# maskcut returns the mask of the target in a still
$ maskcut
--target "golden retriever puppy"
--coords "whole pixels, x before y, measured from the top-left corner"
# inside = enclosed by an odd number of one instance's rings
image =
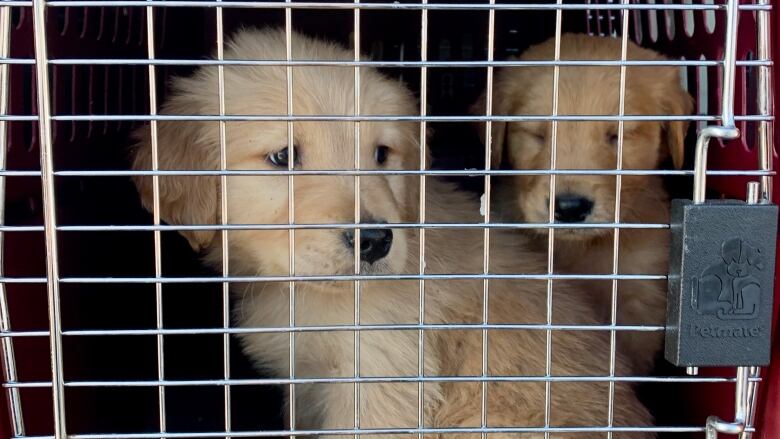
[[[558,115],[618,115],[620,102],[620,66],[564,66],[559,69]],[[618,121],[560,121],[557,127],[555,167],[559,169],[592,170],[617,170]],[[560,175],[555,180],[555,221],[573,226],[615,222],[616,179],[615,175]],[[632,66],[626,68],[625,89],[625,115],[688,115],[692,110],[692,98],[683,90],[678,68],[669,66]],[[626,121],[623,128],[622,168],[629,170],[653,170],[669,157],[676,168],[682,167],[687,121]],[[493,115],[551,115],[553,99],[553,67],[502,68],[495,76]],[[495,123],[492,127],[493,167],[505,166],[513,169],[542,170],[551,168],[552,123],[548,121]],[[562,228],[555,230],[554,265],[556,272],[568,274],[608,274],[613,272],[613,228]],[[496,205],[506,219],[538,223],[549,221],[550,177],[545,175],[523,175],[499,180]],[[663,229],[620,229],[618,274],[664,274],[667,270],[669,232]],[[666,224],[669,220],[669,201],[660,176],[622,176],[620,198],[620,222]],[[629,325],[664,324],[667,282],[638,280],[618,282],[618,323]],[[564,33],[560,41],[561,60],[619,60],[622,56],[620,39]],[[619,347],[635,360],[635,372],[648,374],[662,345],[663,332],[620,332]],[[591,292],[603,322],[609,322],[611,315],[612,281],[582,281],[576,290]],[[554,38],[526,50],[520,60],[554,60]],[[661,61],[665,57],[629,42],[627,54],[629,60]],[[533,229],[538,245],[547,248],[547,229]],[[484,114],[484,96],[473,110]]]
[[[292,123],[294,153],[288,149],[288,122],[240,120],[225,123],[226,168],[232,171],[261,170],[267,174],[227,175],[224,189],[218,176],[159,176],[159,213],[165,222],[181,225],[221,223],[222,193],[226,193],[227,222],[249,226],[227,232],[230,276],[277,276],[233,285],[238,305],[234,312],[244,350],[258,368],[280,378],[294,378],[294,387],[286,386],[290,428],[317,436],[330,429],[347,438],[356,426],[386,437],[415,437],[414,428],[467,428],[473,437],[482,425],[482,383],[486,386],[485,424],[502,437],[541,437],[549,395],[548,425],[562,428],[551,436],[559,438],[605,437],[607,433],[576,432],[577,428],[608,425],[609,380],[582,380],[580,376],[609,376],[608,332],[551,330],[549,370],[547,360],[546,312],[546,281],[508,278],[489,280],[489,297],[483,297],[483,256],[482,229],[427,229],[423,250],[418,229],[391,225],[420,221],[419,175],[362,175],[359,188],[361,222],[377,224],[361,228],[358,246],[354,229],[355,176],[331,171],[354,169],[356,132],[353,121],[323,121],[315,117],[354,115],[354,68],[333,66],[294,66],[292,104],[294,115],[312,117]],[[230,115],[287,115],[286,70],[285,66],[228,66],[224,69],[226,113]],[[160,121],[157,126],[160,170],[220,169],[220,124],[210,121]],[[362,170],[419,170],[419,123],[390,121],[362,121],[359,126],[359,162]],[[219,114],[217,67],[201,67],[192,77],[174,79],[171,95],[160,111],[163,115]],[[360,69],[360,115],[415,115],[419,107],[410,91],[368,66]],[[428,222],[482,222],[478,201],[428,177],[425,207]],[[495,232],[490,247],[489,273],[543,273],[543,256],[528,250],[523,235]],[[273,30],[243,30],[226,45],[225,59],[284,60],[285,33]],[[627,385],[619,382],[614,385],[615,425],[652,426],[652,418]],[[293,33],[291,54],[295,60],[351,61],[351,50]],[[212,267],[222,268],[222,233],[211,230],[181,232]],[[151,130],[147,127],[138,131],[133,168],[152,169]],[[144,204],[151,211],[155,203],[153,180],[148,176],[134,179]],[[553,304],[557,313],[584,314],[573,294]],[[421,302],[420,266],[429,274],[459,274],[458,279],[426,278]],[[315,172],[295,176],[292,188],[288,176],[267,172],[287,170],[291,159],[296,170]],[[355,251],[359,252],[360,275],[369,276],[357,285],[348,277],[355,274]],[[292,222],[299,226],[291,241],[287,228],[290,202],[294,205]],[[292,289],[287,279],[290,258],[298,280]],[[625,360],[617,358],[616,373],[626,372]],[[499,428],[527,428],[515,436]],[[642,431],[631,438],[652,438],[655,434]],[[546,388],[547,376],[561,377]]]

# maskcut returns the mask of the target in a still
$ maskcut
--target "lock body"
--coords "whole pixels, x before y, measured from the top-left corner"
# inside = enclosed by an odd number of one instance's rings
[[[750,204],[737,200],[715,200],[696,205],[691,200],[672,200],[671,225],[672,236],[670,250],[665,358],[677,366],[763,366],[769,363],[778,213],[778,206],[771,204]]]

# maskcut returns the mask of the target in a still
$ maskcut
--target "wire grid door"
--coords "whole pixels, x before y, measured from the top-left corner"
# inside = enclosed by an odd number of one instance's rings
[[[472,428],[438,429],[424,425],[422,395],[419,402],[419,420],[417,428],[374,430],[360,428],[360,409],[355,408],[354,428],[341,430],[296,430],[296,411],[306,409],[295,405],[296,387],[309,381],[297,378],[294,368],[296,334],[304,329],[295,325],[295,294],[290,294],[289,326],[271,328],[289,335],[290,369],[287,379],[254,379],[255,383],[285,385],[290,395],[289,430],[235,432],[231,425],[231,394],[233,387],[244,383],[231,377],[230,335],[243,331],[261,331],[269,328],[234,328],[229,315],[229,286],[236,282],[288,282],[292,292],[298,283],[313,280],[295,272],[295,232],[310,227],[342,227],[335,224],[310,225],[288,224],[289,254],[289,277],[231,278],[227,232],[241,227],[228,221],[226,182],[231,173],[226,164],[226,123],[234,119],[225,110],[224,67],[232,64],[224,55],[223,8],[242,7],[278,9],[280,3],[209,1],[130,1],[122,0],[86,1],[4,0],[0,5],[0,51],[5,62],[0,69],[0,113],[0,138],[4,142],[8,123],[37,121],[41,171],[12,171],[1,161],[0,193],[6,178],[23,175],[41,178],[45,223],[26,229],[46,232],[46,278],[4,278],[0,286],[0,318],[8,400],[10,404],[14,437],[26,437],[21,394],[26,386],[52,388],[55,438],[88,439],[107,436],[132,438],[177,437],[184,434],[167,429],[166,390],[177,385],[215,385],[224,389],[224,430],[183,435],[202,437],[246,436],[329,435],[358,435],[384,433],[433,434],[438,433],[559,433],[568,431],[599,432],[650,431],[676,433],[700,433],[708,429],[705,425],[620,427],[610,424],[569,429],[560,427],[488,426],[485,399],[488,383],[498,379],[487,372],[487,336],[490,325],[487,314],[491,280],[503,277],[489,272],[490,234],[499,224],[491,220],[492,179],[497,175],[512,175],[513,171],[491,169],[491,150],[486,150],[483,170],[431,171],[424,152],[419,156],[419,169],[401,172],[418,180],[424,189],[428,177],[467,175],[484,177],[484,224],[462,226],[484,230],[484,272],[465,275],[426,273],[425,231],[441,225],[426,222],[425,191],[420,191],[420,220],[403,226],[420,229],[419,273],[410,275],[393,274],[386,277],[419,282],[420,323],[390,327],[419,332],[418,374],[408,379],[419,386],[421,396],[425,383],[448,378],[424,376],[424,332],[438,328],[424,322],[425,282],[432,279],[471,279],[483,282],[483,321],[471,327],[483,331],[482,375],[471,378],[482,386],[481,426]],[[216,12],[216,63],[219,73],[219,114],[199,118],[219,122],[220,171],[190,170],[188,175],[218,175],[221,182],[220,224],[189,227],[193,230],[218,230],[222,236],[222,276],[177,279],[163,275],[161,233],[177,227],[163,224],[160,215],[159,178],[175,173],[158,169],[156,131],[160,121],[156,70],[168,61],[157,58],[155,51],[155,8],[168,7],[213,7]],[[485,122],[488,145],[494,121],[528,121],[528,116],[492,116],[489,104],[486,115],[445,117],[428,115],[428,68],[459,67],[459,62],[428,61],[428,16],[430,11],[454,9],[488,11],[487,58],[477,64],[485,68],[488,102],[493,94],[493,68],[521,63],[494,60],[496,13],[505,10],[548,10],[556,12],[556,38],[561,39],[563,11],[589,9],[621,21],[620,29],[630,29],[630,12],[649,10],[678,12],[707,10],[726,15],[728,24],[723,60],[670,61],[666,64],[679,66],[722,65],[720,117],[703,115],[686,118],[695,122],[710,122],[732,129],[739,120],[757,120],[762,161],[755,172],[714,172],[715,174],[760,177],[761,198],[771,200],[770,86],[768,34],[770,3],[741,4],[737,2],[674,5],[623,1],[586,5],[497,3],[493,0],[487,4],[387,3],[287,3],[283,6],[286,37],[286,59],[267,63],[287,68],[287,114],[273,117],[258,115],[254,119],[287,122],[289,151],[295,151],[293,143],[294,122],[304,120],[292,107],[292,66],[307,64],[292,59],[293,10],[310,8],[351,10],[354,14],[353,43],[354,61],[331,64],[354,68],[354,82],[359,85],[361,69],[378,63],[361,60],[361,12],[370,9],[410,9],[420,13],[420,62],[397,61],[395,65],[420,69],[420,112],[402,118],[420,124],[421,151],[425,151],[427,125],[436,122],[470,121]],[[65,255],[58,251],[58,231],[65,230],[57,221],[55,176],[102,174],[96,170],[76,171],[55,170],[54,161],[53,122],[67,121],[140,120],[152,125],[153,169],[142,171],[103,171],[107,174],[151,176],[154,181],[154,208],[152,226],[66,226],[72,230],[124,229],[151,231],[154,236],[154,277],[141,278],[61,277],[59,263]],[[129,385],[123,381],[82,382],[65,379],[63,340],[71,335],[123,335],[121,330],[64,331],[61,319],[61,285],[87,283],[146,283],[155,285],[155,328],[127,331],[156,337],[157,380],[134,381],[132,385],[157,388],[159,432],[146,433],[82,434],[67,429],[67,387]],[[45,25],[47,9],[88,6],[144,7],[146,23],[147,60],[51,59],[46,45],[52,38]],[[144,115],[55,114],[52,110],[51,64],[95,64],[104,63],[135,63],[148,67],[149,113]],[[620,380],[711,382],[736,382],[736,421],[732,425],[712,418],[710,427],[751,436],[759,371],[740,368],[736,378],[676,377],[620,377],[615,375],[615,334],[622,329],[616,323],[617,281],[630,278],[618,272],[619,246],[615,246],[612,273],[599,278],[613,282],[611,323],[598,329],[611,332],[609,376],[588,378],[610,383],[610,410],[614,405],[614,384]],[[304,330],[345,330],[354,332],[354,377],[338,380],[352,385],[357,402],[361,384],[372,381],[359,375],[360,331],[377,329],[360,323],[361,282],[382,277],[360,273],[359,232],[377,225],[361,222],[360,177],[373,174],[360,168],[360,122],[395,120],[399,117],[363,116],[357,112],[324,119],[355,123],[355,169],[319,172],[324,175],[345,175],[354,179],[354,224],[345,225],[355,229],[355,272],[347,276],[325,276],[322,280],[354,281],[355,324],[338,328],[308,328]],[[178,333],[212,332],[223,337],[223,379],[175,383],[166,377],[165,336]],[[163,285],[180,282],[221,284],[223,312],[221,329],[169,330],[163,323]],[[755,12],[763,36],[758,39],[757,61],[761,103],[758,114],[734,117],[734,73],[739,62],[735,57],[737,13]],[[14,283],[46,283],[51,331],[14,331],[5,286]],[[25,382],[17,379],[14,338],[30,336],[49,337],[52,375],[50,382]],[[8,113],[9,65],[15,62],[35,65],[38,116],[19,116]],[[36,57],[27,61],[9,58],[11,13],[12,7],[32,7]],[[547,281],[548,309],[545,324],[531,325],[547,334],[548,344],[554,330],[577,329],[553,324],[552,315],[554,280],[559,279],[550,257],[546,274],[532,276],[521,273],[503,276]],[[294,218],[295,176],[303,173],[293,168],[295,160],[291,157],[287,171],[276,172],[288,177],[288,218]],[[549,412],[549,388],[558,378],[551,374],[552,358],[548,350],[546,377],[502,377],[506,381],[537,380],[547,386],[545,404]],[[624,49],[620,60],[601,64],[621,67],[621,96],[625,94],[626,46],[630,32],[622,31],[616,36],[622,40]],[[602,225],[611,229],[616,243],[625,224],[620,222],[620,191],[617,192],[614,223]],[[626,114],[621,104],[621,112],[599,119],[618,121],[621,140],[624,122],[642,118]],[[568,170],[551,168],[550,206],[555,204],[554,180]],[[620,180],[626,173],[619,162],[616,169],[601,171]],[[556,124],[568,118],[554,112],[542,119]],[[653,171],[664,175],[693,175],[693,171]],[[552,59],[556,73],[571,62]],[[360,108],[360,87],[355,87],[354,108]],[[663,276],[650,273],[635,277],[654,281]],[[3,226],[2,232],[22,231],[20,226]],[[548,224],[540,225],[555,231],[552,208]],[[550,233],[548,252],[552,253],[555,233]],[[180,60],[172,62],[204,64],[202,60]],[[642,327],[648,331],[662,331],[664,327]],[[335,382],[336,378],[324,377],[321,382]]]

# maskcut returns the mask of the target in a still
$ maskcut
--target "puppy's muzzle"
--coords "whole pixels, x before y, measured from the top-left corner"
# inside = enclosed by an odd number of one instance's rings
[[[555,205],[555,220],[564,223],[579,223],[584,221],[592,213],[594,202],[589,199],[578,194],[567,193],[556,196]]]
[[[360,258],[362,262],[373,263],[387,256],[392,246],[393,234],[391,229],[360,229]],[[355,243],[354,236],[355,234],[353,230],[344,231],[344,240],[349,249],[353,251]]]

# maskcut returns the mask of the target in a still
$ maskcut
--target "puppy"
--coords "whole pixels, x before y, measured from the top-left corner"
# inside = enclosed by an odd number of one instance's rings
[[[620,102],[620,67],[564,66],[559,69],[558,115],[618,115]],[[617,169],[618,121],[560,121],[557,128],[556,169],[599,170]],[[555,222],[573,225],[615,222],[616,177],[612,175],[562,175],[555,178]],[[625,89],[625,115],[688,115],[692,110],[692,98],[682,89],[678,68],[667,66],[634,66],[626,68]],[[677,169],[683,165],[687,121],[626,121],[623,128],[622,169],[655,170],[669,157]],[[502,68],[495,76],[493,115],[551,115],[553,99],[553,67]],[[540,122],[492,123],[493,168],[504,166],[515,169],[551,169],[552,123]],[[568,274],[604,274],[613,272],[613,228],[563,228],[555,230],[554,265],[556,272]],[[543,174],[499,179],[496,202],[506,219],[540,223],[547,223],[551,179]],[[669,232],[662,229],[620,229],[618,273],[623,274],[664,274],[667,270]],[[659,176],[622,176],[619,222],[665,224],[669,222],[669,201]],[[618,281],[618,322],[625,325],[664,324],[666,281]],[[561,60],[620,60],[622,42],[618,39],[565,33],[560,40]],[[662,345],[662,332],[629,333],[620,332],[619,345],[635,362],[635,372],[648,374]],[[604,322],[610,322],[612,281],[580,282],[578,289],[590,292]],[[526,50],[520,60],[554,60],[554,38]],[[629,60],[664,60],[661,55],[629,42],[627,54]],[[547,247],[547,229],[533,229],[538,246]],[[484,114],[484,97],[472,110]]]
[[[488,297],[482,297],[486,281],[464,275],[483,273],[483,230],[434,228],[426,231],[424,249],[417,229],[381,225],[420,221],[419,176],[369,175],[360,177],[360,220],[378,226],[360,229],[359,266],[361,276],[418,275],[422,266],[427,274],[459,274],[459,279],[428,279],[423,283],[425,302],[421,303],[420,281],[413,276],[363,280],[357,285],[347,277],[354,274],[355,231],[341,225],[354,223],[355,179],[352,175],[297,175],[291,189],[287,175],[226,176],[228,223],[280,227],[227,231],[230,276],[282,276],[282,280],[271,279],[232,285],[238,304],[234,312],[236,324],[249,330],[240,334],[244,351],[260,369],[280,378],[303,380],[286,387],[290,429],[317,436],[331,429],[347,437],[353,428],[376,429],[386,437],[416,437],[409,428],[467,428],[475,438],[482,423],[482,377],[525,377],[522,381],[496,380],[486,382],[486,426],[526,428],[525,435],[498,431],[494,436],[543,438],[547,390],[550,403],[548,424],[555,427],[607,426],[608,381],[583,381],[576,376],[608,376],[608,333],[552,330],[550,368],[546,370],[547,330],[522,326],[546,323],[546,281],[490,279]],[[233,170],[284,171],[292,161],[296,170],[346,170],[354,168],[356,132],[354,122],[309,120],[293,122],[293,154],[288,148],[288,125],[282,121],[233,121],[225,123],[227,169]],[[292,67],[292,105],[295,116],[354,115],[354,71],[352,67]],[[226,113],[230,115],[287,115],[285,66],[229,66],[224,68]],[[162,122],[157,123],[159,170],[220,169],[220,126],[216,121]],[[222,207],[220,177],[160,176],[159,181],[159,213],[169,224],[220,224]],[[419,123],[364,121],[359,124],[360,168],[366,170],[420,169]],[[419,104],[402,85],[365,66],[360,71],[360,114],[394,116],[417,114]],[[201,67],[191,78],[176,78],[161,114],[219,114],[217,68]],[[429,177],[426,194],[426,222],[482,222],[477,201]],[[543,273],[542,256],[528,250],[523,236],[495,231],[490,242],[490,273]],[[276,30],[243,30],[226,43],[225,59],[285,60],[285,34]],[[292,58],[299,60],[351,61],[352,52],[336,45],[292,34]],[[651,426],[652,418],[628,386],[615,383],[615,425]],[[180,232],[211,267],[222,269],[222,234],[208,230]],[[152,169],[151,131],[148,127],[138,131],[133,169]],[[134,179],[145,207],[151,211],[155,203],[152,177]],[[583,314],[583,307],[573,294],[555,302],[556,313]],[[326,224],[332,227],[298,228],[294,234],[294,255],[290,255],[289,221],[299,225]],[[558,438],[606,437],[606,433],[576,433],[564,430],[551,435]],[[291,286],[284,278],[292,271],[303,279]],[[545,388],[545,375],[567,377]],[[624,360],[618,357],[616,374],[627,371]],[[645,431],[630,438],[656,437]],[[294,203],[293,218],[288,219],[289,203]],[[447,430],[433,430],[433,436],[442,436]]]

